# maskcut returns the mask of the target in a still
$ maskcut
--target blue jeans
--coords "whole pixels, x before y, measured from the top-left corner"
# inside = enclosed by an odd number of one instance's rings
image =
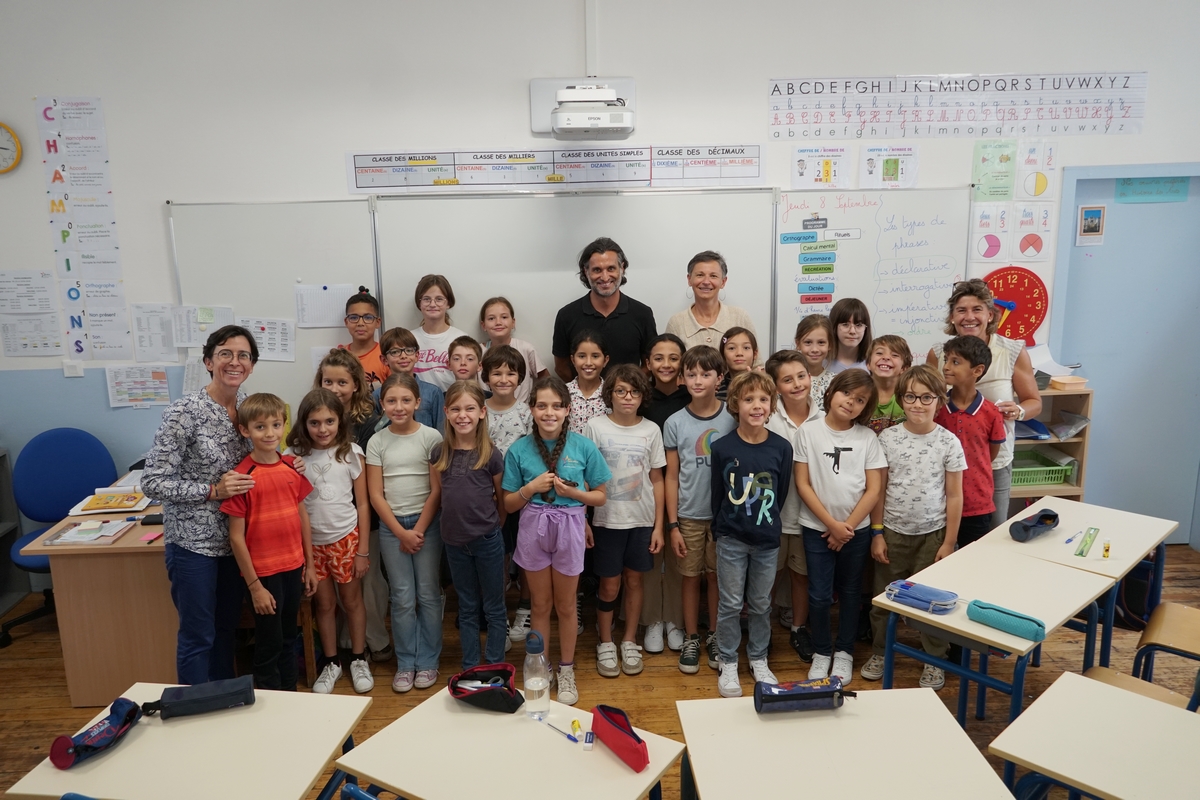
[[[179,627],[177,637],[177,673],[179,683],[190,685],[234,677],[234,640],[246,589],[233,556],[206,556],[169,543],[165,547],[165,563],[171,586],[171,596],[179,616]]]
[[[835,651],[853,653],[860,609],[863,570],[870,552],[870,530],[868,526],[856,530],[854,537],[838,551],[829,549],[821,531],[806,527],[801,527],[808,567],[810,609],[809,614],[809,625],[816,654],[832,656]],[[837,640],[832,642],[831,608],[835,587],[838,594],[840,610]]]
[[[479,627],[479,613],[481,605],[487,621],[486,664],[496,664],[504,661],[504,648],[507,635],[507,622],[505,601],[504,544],[502,532],[498,529],[463,546],[445,544],[445,550],[453,582],[459,601],[459,627],[462,649],[462,666],[464,670],[480,664]]]
[[[442,645],[442,615],[440,577],[440,565],[442,549],[439,519],[435,518],[425,533],[424,544],[416,554],[402,552],[399,539],[382,524],[380,531],[380,555],[390,584],[391,622],[398,672],[438,669]],[[399,523],[408,530],[415,525],[420,514],[398,517]]]
[[[719,597],[716,630],[720,661],[726,664],[736,664],[741,640],[740,617],[743,601],[747,604],[749,635],[747,654],[751,661],[766,659],[770,640],[770,595],[776,576],[778,549],[758,549],[728,535],[716,539],[716,567]]]

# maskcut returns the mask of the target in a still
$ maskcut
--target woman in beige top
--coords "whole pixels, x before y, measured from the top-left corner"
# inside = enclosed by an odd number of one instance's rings
[[[956,282],[948,302],[949,308],[945,333],[959,336],[976,336],[988,345],[992,355],[992,362],[986,373],[977,384],[977,390],[987,399],[994,403],[1005,419],[1007,439],[993,463],[995,509],[992,520],[993,526],[1000,526],[1008,517],[1015,422],[1037,416],[1043,408],[1031,361],[1023,342],[1005,338],[996,333],[998,322],[993,295],[985,282],[979,279]],[[941,370],[944,364],[942,344],[936,344],[927,354],[927,364]]]
[[[695,296],[691,307],[673,315],[667,323],[666,332],[679,336],[688,348],[700,345],[707,345],[721,351],[721,336],[730,328],[743,327],[758,335],[750,317],[743,309],[722,303],[719,296],[728,281],[728,269],[724,258],[716,251],[702,251],[689,260],[687,271],[687,280],[690,292]],[[762,365],[761,357],[755,363],[756,368]]]

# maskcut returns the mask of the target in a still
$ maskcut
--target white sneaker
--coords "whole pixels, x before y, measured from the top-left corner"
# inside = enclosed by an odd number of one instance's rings
[[[357,693],[361,694],[369,692],[374,688],[374,681],[369,664],[365,659],[359,659],[351,662],[350,669],[352,685]]]
[[[513,643],[512,639],[505,635],[504,646],[504,652],[507,653],[512,649]]]
[[[342,667],[335,661],[326,664],[319,676],[313,685],[312,690],[315,693],[328,694],[332,693],[335,684],[342,674]]]
[[[808,680],[819,680],[829,677],[831,657],[819,654],[814,654],[808,675]]]
[[[647,653],[658,654],[663,652],[664,644],[663,630],[664,626],[663,622],[657,621],[648,625],[644,636],[643,647]]]
[[[845,651],[836,651],[833,657],[832,668],[829,674],[839,677],[843,686],[847,686],[852,681],[853,675],[853,658],[852,654]]]
[[[789,607],[780,608],[779,615],[779,621],[781,626],[790,631],[793,623],[793,608]]]
[[[622,670],[629,675],[634,675],[643,671],[643,662],[641,653],[642,647],[637,646],[636,643],[628,641],[622,641],[620,646]]]
[[[860,670],[860,675],[864,680],[875,681],[881,679],[884,671],[884,656],[873,654]]]
[[[515,643],[524,641],[526,636],[531,631],[531,609],[527,608],[518,608],[515,613],[514,620],[509,629],[508,638]]]
[[[667,647],[674,651],[679,651],[683,648],[684,636],[685,633],[683,629],[679,628],[670,622],[666,622],[665,625]]]
[[[615,677],[619,676],[621,671],[619,663],[618,653],[616,644],[612,642],[600,642],[597,646],[597,670],[600,675],[606,677]]]
[[[749,664],[755,681],[772,684],[778,684],[778,679],[769,668],[767,659],[750,660]]]
[[[736,662],[731,664],[722,662],[719,668],[718,688],[719,694],[723,697],[740,697],[743,693],[738,676],[738,671]]]
[[[558,685],[557,698],[558,702],[568,705],[574,705],[578,700],[578,694],[573,666],[566,666],[560,665],[557,672]]]
[[[942,689],[945,684],[945,673],[942,669],[926,663],[922,672],[919,682],[920,687],[932,688],[936,691]]]

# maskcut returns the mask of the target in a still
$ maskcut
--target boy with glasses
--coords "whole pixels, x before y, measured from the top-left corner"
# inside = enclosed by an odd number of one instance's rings
[[[417,339],[411,331],[399,327],[390,329],[383,334],[379,343],[389,375],[396,372],[412,373],[417,363],[419,349]],[[420,404],[414,415],[416,421],[439,432],[443,430],[444,412],[444,393],[440,388],[417,377]],[[373,394],[376,407],[380,411],[380,389],[376,387]],[[379,428],[386,427],[388,423],[386,416],[382,416]]]
[[[382,354],[381,345],[374,339],[381,323],[378,302],[365,286],[359,286],[359,292],[347,299],[344,323],[352,338],[348,345],[339,345],[339,348],[346,350],[358,358],[364,370],[366,379],[371,388],[378,390],[390,373]]]
[[[904,408],[905,421],[882,432],[878,440],[889,464],[882,472],[882,495],[871,514],[871,555],[875,561],[874,592],[877,596],[893,581],[905,579],[954,552],[963,508],[963,472],[968,468],[962,445],[952,433],[935,423],[935,417],[945,401],[945,384],[934,368],[922,364],[903,373],[895,391]],[[888,611],[873,606],[870,612],[873,635],[873,654],[860,671],[865,680],[877,680],[882,676]],[[944,670],[926,663],[920,679],[920,686],[939,690],[945,683]],[[947,641],[921,633],[922,648],[930,655],[945,659],[949,648]]]

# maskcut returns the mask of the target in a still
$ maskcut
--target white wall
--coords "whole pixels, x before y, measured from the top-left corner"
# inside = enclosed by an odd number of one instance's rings
[[[262,201],[345,197],[344,152],[371,147],[514,147],[539,142],[528,130],[528,79],[583,73],[583,1],[535,0],[520,2],[229,2],[0,2],[0,119],[14,126],[28,146],[25,164],[0,180],[0,269],[52,268],[32,97],[39,94],[96,95],[104,101],[123,267],[131,303],[175,300],[164,201]],[[849,0],[826,7],[792,0],[668,2],[599,0],[599,73],[638,79],[638,142],[766,142],[764,85],[770,77],[1017,71],[1149,70],[1150,88],[1144,135],[1062,138],[1061,165],[1194,161],[1200,158],[1200,110],[1192,82],[1200,70],[1200,4],[1158,0],[1136,3],[1023,0],[1002,5],[954,0],[901,4],[879,0]],[[920,185],[935,187],[967,184],[972,139],[923,141]],[[787,186],[788,144],[767,144],[767,182]],[[0,359],[0,369],[60,369],[59,359]]]

